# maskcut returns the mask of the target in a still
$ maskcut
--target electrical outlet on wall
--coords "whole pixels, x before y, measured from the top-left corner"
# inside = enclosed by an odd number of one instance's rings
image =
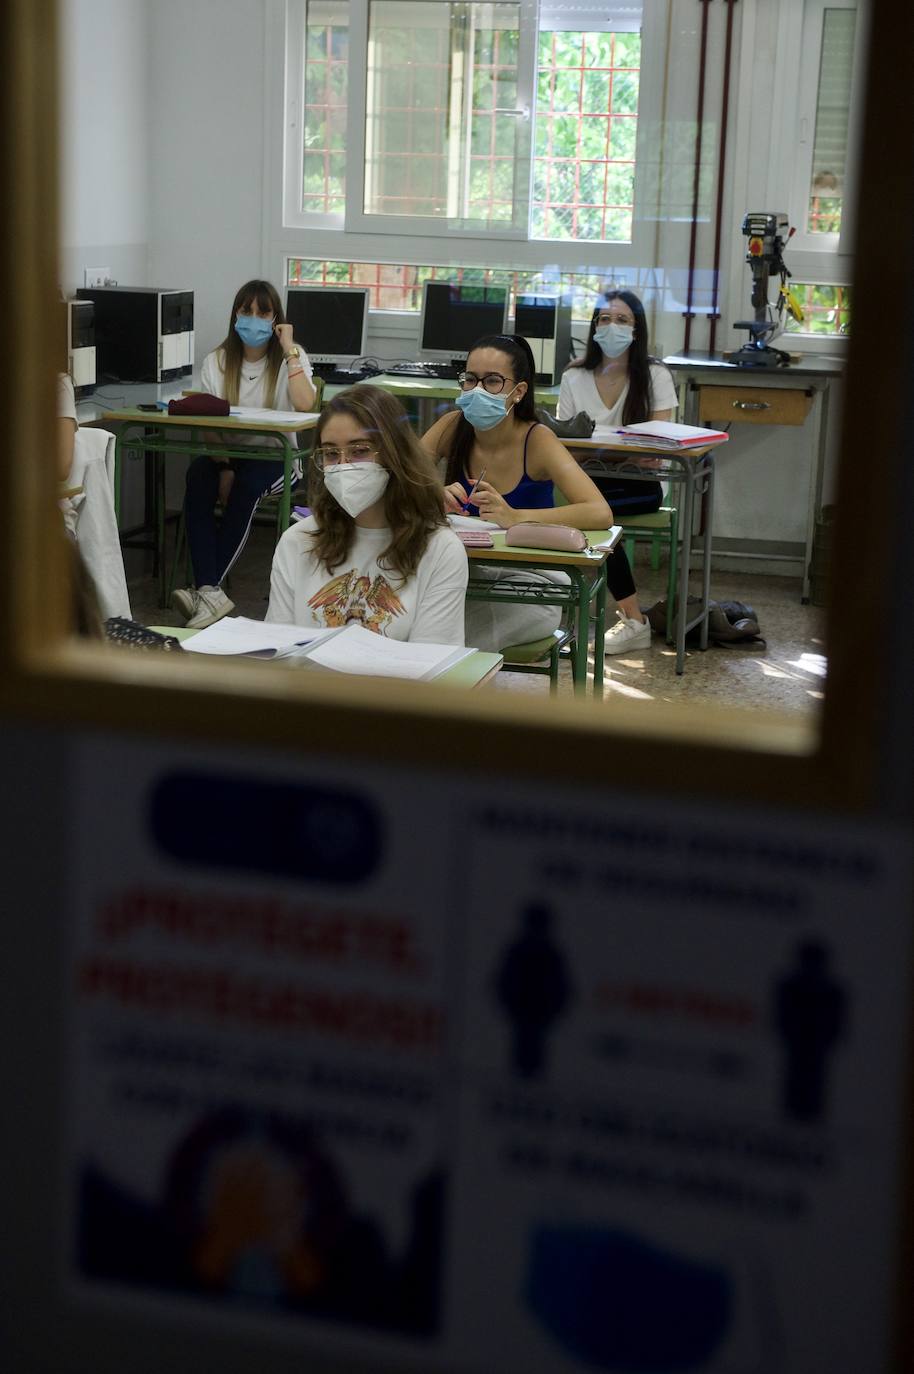
[[[86,288],[97,287],[103,287],[111,283],[110,268],[106,266],[101,267],[86,267],[84,270],[84,285]]]

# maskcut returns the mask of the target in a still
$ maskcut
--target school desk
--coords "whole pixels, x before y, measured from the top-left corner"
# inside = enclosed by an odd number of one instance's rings
[[[475,650],[430,681],[460,688],[476,688],[486,685],[494,679],[502,664],[504,658],[501,654]],[[154,625],[148,628],[164,635],[172,636],[182,641],[199,632],[194,628]],[[288,663],[294,667],[294,660],[280,660]]]
[[[591,438],[562,439],[563,443],[591,476],[598,475],[653,482],[665,481],[678,490],[679,524],[681,543],[674,639],[676,651],[676,674],[684,672],[686,635],[693,628],[700,627],[700,649],[707,649],[713,515],[714,468],[714,447],[704,447],[682,450],[640,448],[636,450],[613,441],[608,431],[596,430]],[[696,613],[690,617],[687,613],[695,512],[702,512],[701,546],[703,559],[701,593]],[[659,467],[643,467],[638,460],[658,460]]]
[[[492,531],[494,548],[466,548],[472,573],[467,588],[467,599],[494,603],[551,605],[566,608],[575,618],[575,691],[586,692],[588,643],[592,605],[595,630],[593,690],[595,696],[602,696],[603,674],[603,638],[605,630],[606,586],[605,566],[607,559],[623,537],[621,526],[615,526],[610,530],[585,532],[591,548],[581,554],[505,545],[505,531]],[[567,575],[567,582],[542,584],[524,577],[524,572],[557,572]],[[495,581],[472,577],[473,567],[495,568],[501,576]],[[517,570],[517,577],[505,576],[512,568]],[[605,544],[601,550],[592,546],[599,543]]]
[[[119,516],[124,451],[129,450],[152,456],[155,461],[154,544],[162,604],[165,605],[166,581],[164,552],[165,536],[164,458],[179,456],[191,458],[214,451],[210,435],[217,433],[223,437],[218,453],[224,459],[258,459],[284,463],[283,486],[279,505],[278,520],[280,529],[285,530],[290,523],[293,467],[300,450],[291,442],[293,437],[315,427],[319,418],[316,413],[304,412],[293,418],[259,419],[250,421],[230,416],[191,416],[130,409],[104,411],[97,422],[113,427],[116,435],[115,454],[115,512]],[[267,436],[272,442],[268,445],[248,445],[235,441],[242,436]]]

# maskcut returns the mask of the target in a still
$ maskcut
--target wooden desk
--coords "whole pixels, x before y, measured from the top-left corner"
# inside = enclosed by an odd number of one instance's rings
[[[165,457],[182,455],[189,458],[213,452],[213,446],[208,437],[215,432],[228,438],[219,448],[219,455],[228,459],[255,459],[274,462],[281,459],[284,465],[283,487],[280,499],[279,522],[282,529],[287,528],[291,520],[291,495],[293,471],[298,449],[291,441],[294,436],[315,427],[319,417],[317,413],[305,412],[295,418],[251,421],[229,416],[189,416],[147,411],[132,408],[102,412],[98,422],[115,431],[115,513],[119,518],[124,449],[129,448],[154,457],[158,465],[155,476],[154,546],[160,582],[161,603],[165,605],[165,522],[164,469],[160,460]],[[268,436],[273,442],[269,445],[246,445],[231,442],[233,436]],[[188,431],[191,437],[182,437]]]
[[[667,481],[681,490],[679,523],[681,543],[677,613],[675,619],[676,674],[680,675],[684,672],[686,635],[693,628],[700,627],[700,649],[706,650],[708,642],[708,614],[713,516],[714,470],[714,446],[683,450],[639,448],[635,450],[614,440],[611,432],[597,429],[590,438],[568,438],[561,441],[591,475],[605,475],[646,482]],[[688,592],[690,577],[694,514],[704,501],[702,590],[698,612],[688,619]],[[638,459],[657,458],[660,466],[645,468],[639,465]],[[608,459],[607,454],[619,454],[618,458]]]
[[[807,354],[787,367],[772,369],[738,367],[720,355],[692,349],[688,353],[670,355],[663,360],[684,388],[683,420],[687,423],[720,427],[727,425],[808,426],[811,452],[806,497],[805,546],[803,558],[801,600],[808,603],[810,587],[810,566],[815,525],[821,513],[827,449],[827,435],[832,382],[841,376],[845,365],[842,356]],[[731,433],[731,446],[739,443],[738,429]]]
[[[605,563],[623,536],[621,527],[615,526],[610,530],[586,532],[590,545],[607,541],[612,547],[598,550],[594,547],[582,553],[568,553],[506,545],[504,531],[492,531],[494,548],[466,548],[471,567],[493,567],[503,572],[508,566],[531,572],[561,572],[567,575],[568,583],[534,583],[522,577],[492,581],[470,578],[466,599],[497,603],[553,605],[570,608],[576,619],[575,656],[575,691],[586,692],[588,640],[592,603],[594,607],[595,639],[593,690],[595,695],[602,695],[606,596]]]
[[[456,687],[474,689],[488,684],[493,681],[503,662],[503,655],[496,653],[476,650],[430,681]],[[199,631],[185,627],[154,625],[148,628],[164,635],[172,636],[182,641],[191,637]],[[288,666],[294,667],[294,660],[280,660]]]

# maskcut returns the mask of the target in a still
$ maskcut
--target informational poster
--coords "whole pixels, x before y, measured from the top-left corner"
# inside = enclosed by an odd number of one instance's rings
[[[423,1371],[798,1374],[842,1368],[878,1373],[888,1358],[899,1189],[901,1108],[910,1029],[909,849],[898,837],[805,815],[629,799],[620,789],[536,788],[521,781],[294,758],[124,742],[86,746],[79,761],[71,889],[67,1275],[75,1296],[167,1300],[181,1316],[269,1323],[277,1338],[365,1358],[368,1349]]]

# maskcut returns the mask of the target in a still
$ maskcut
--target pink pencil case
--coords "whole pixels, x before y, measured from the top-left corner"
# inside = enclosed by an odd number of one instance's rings
[[[522,522],[511,526],[507,529],[505,539],[506,545],[575,553],[584,552],[588,546],[586,538],[582,531],[569,526],[528,522]]]

